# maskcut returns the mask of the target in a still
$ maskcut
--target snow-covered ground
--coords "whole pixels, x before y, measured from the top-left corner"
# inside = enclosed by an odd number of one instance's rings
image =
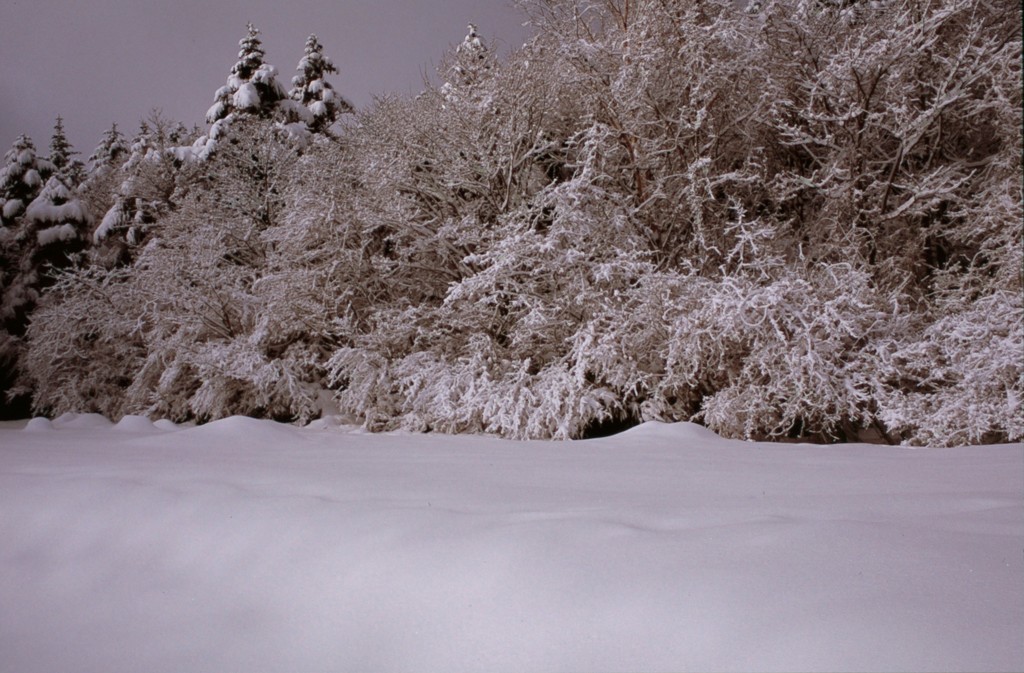
[[[1024,448],[1018,445],[918,450],[862,445],[832,447],[741,443],[723,440],[696,426],[648,424],[612,438],[577,442],[513,442],[477,437],[370,435],[343,428],[298,428],[240,417],[186,429],[130,416],[116,426],[94,416],[65,416],[58,420],[0,424],[0,669],[3,673],[356,671],[1023,670],[1024,659]]]

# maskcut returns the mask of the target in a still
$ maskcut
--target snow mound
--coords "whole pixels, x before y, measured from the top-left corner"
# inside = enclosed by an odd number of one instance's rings
[[[151,421],[147,417],[136,415],[125,415],[114,427],[113,429],[124,432],[151,432],[156,429]]]
[[[42,417],[35,417],[28,421],[27,425],[23,428],[25,432],[39,432],[53,430],[53,425],[49,419]]]
[[[649,421],[618,434],[616,441],[672,443],[681,447],[696,444],[704,445],[729,442],[705,427],[695,423],[687,422],[666,423],[658,421]]]
[[[100,414],[92,413],[81,414],[68,412],[53,420],[53,427],[60,429],[105,429],[111,426],[112,422]]]
[[[241,416],[233,416],[184,430],[193,440],[214,443],[230,440],[234,446],[262,446],[273,445],[284,441],[293,442],[297,441],[300,433],[296,427],[268,420],[258,419]]]
[[[153,422],[153,426],[158,429],[164,431],[172,431],[180,429],[178,425],[168,419],[159,419]]]

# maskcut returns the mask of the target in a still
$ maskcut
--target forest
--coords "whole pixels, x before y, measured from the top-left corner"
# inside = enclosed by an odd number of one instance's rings
[[[239,415],[303,423],[334,413],[375,431],[487,433],[523,440],[590,437],[651,420],[697,422],[727,438],[949,446],[1024,439],[1024,209],[1022,197],[1021,7],[1010,0],[764,0],[743,8],[728,0],[522,0],[519,5],[535,36],[505,57],[493,53],[474,25],[417,96],[383,95],[357,111],[328,80],[339,72],[312,35],[292,78],[269,63],[256,28],[249,24],[235,63],[199,129],[153,114],[128,137],[114,125],[84,162],[67,141],[59,116],[47,150],[18,137],[0,163],[0,385],[8,414],[100,413],[114,421],[130,414],[198,423]]]

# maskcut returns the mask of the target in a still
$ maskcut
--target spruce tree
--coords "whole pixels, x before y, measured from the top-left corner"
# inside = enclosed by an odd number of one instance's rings
[[[130,149],[117,127],[117,123],[113,123],[110,129],[105,132],[100,142],[88,159],[88,168],[90,175],[115,165],[127,158]]]
[[[121,190],[127,177],[122,169],[129,157],[130,149],[124,137],[118,129],[116,124],[112,124],[88,158],[87,163],[87,177],[79,188],[79,193],[88,210],[98,216],[108,212],[121,196]],[[125,247],[119,242],[113,245],[96,245],[89,251],[93,262],[97,262],[104,266],[111,266],[118,261],[124,259],[126,252]],[[98,229],[92,233],[96,243],[102,243],[96,236]]]
[[[259,37],[259,31],[250,22],[247,26],[247,35],[239,43],[240,49],[237,61],[233,67],[225,85],[216,92],[214,105],[208,110],[206,118],[211,125],[236,113],[243,113],[265,118],[272,117],[277,109],[278,102],[286,98],[286,91],[278,81],[276,68],[264,61],[265,52]]]
[[[46,262],[54,267],[62,264],[61,257],[73,248],[81,249],[77,242],[84,238],[85,231],[91,219],[86,207],[77,197],[74,189],[69,180],[58,172],[51,176],[38,196],[27,207],[23,218],[24,236],[34,239],[34,244],[38,249],[49,248],[59,243],[61,250],[57,253],[57,259]]]
[[[49,161],[38,158],[33,141],[25,135],[21,135],[5,155],[3,168],[0,168],[0,215],[3,226],[11,226],[24,211],[25,207],[38,195],[45,181],[55,169]]]
[[[296,69],[300,73],[292,79],[293,88],[289,91],[289,97],[308,111],[304,116],[308,127],[315,132],[323,132],[335,122],[340,114],[352,112],[353,106],[335,91],[333,87],[326,79],[326,75],[339,72],[336,67],[323,53],[323,48],[316,35],[310,35],[305,46],[305,52]]]
[[[15,408],[25,408],[23,397],[15,388],[24,349],[24,334],[43,290],[54,282],[56,271],[69,265],[84,247],[85,233],[91,221],[87,209],[75,196],[74,191],[59,172],[53,172],[38,195],[11,222],[12,226],[3,228],[3,237],[0,241],[0,351],[0,361],[5,371],[0,378],[0,399],[9,398]],[[25,186],[25,175],[29,173],[28,182],[35,183],[36,179],[30,172],[40,173],[37,168],[27,168],[22,175],[21,185]],[[27,162],[32,152],[26,148],[18,154]]]
[[[467,34],[461,44],[456,48],[455,57],[455,62],[451,69],[452,77],[452,84],[459,86],[470,86],[479,81],[481,72],[489,68],[489,52],[482,40],[475,25],[471,23],[467,27]]]
[[[49,160],[56,171],[65,177],[72,186],[76,186],[84,180],[85,176],[84,168],[81,162],[73,157],[80,153],[75,151],[66,136],[62,117],[58,114],[55,124],[50,146],[50,155]]]
[[[180,123],[165,119],[156,111],[148,119],[143,121],[124,156],[118,148],[120,166],[118,174],[122,181],[105,205],[105,213],[93,236],[94,243],[98,244],[113,236],[133,246],[141,242],[152,226],[164,215],[175,208],[175,202],[180,197],[179,190],[186,192],[191,178],[190,161],[182,156],[182,149],[188,155],[191,148],[183,148],[181,144],[190,142],[189,130]]]

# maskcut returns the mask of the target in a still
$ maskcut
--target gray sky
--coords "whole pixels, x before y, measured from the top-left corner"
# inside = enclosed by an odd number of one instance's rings
[[[424,72],[432,73],[446,49],[461,42],[468,22],[476,23],[489,46],[504,55],[528,37],[523,15],[506,0],[144,0],[0,0],[0,157],[20,133],[27,133],[45,155],[56,115],[63,115],[69,140],[85,159],[97,144],[103,131],[114,121],[129,138],[152,108],[159,108],[170,118],[200,125],[217,89],[225,83],[249,20],[260,30],[267,61],[278,68],[283,83],[288,87],[309,33],[318,34],[325,53],[341,71],[329,79],[336,89],[359,107],[369,105],[374,95],[391,92],[405,94],[420,91]]]

